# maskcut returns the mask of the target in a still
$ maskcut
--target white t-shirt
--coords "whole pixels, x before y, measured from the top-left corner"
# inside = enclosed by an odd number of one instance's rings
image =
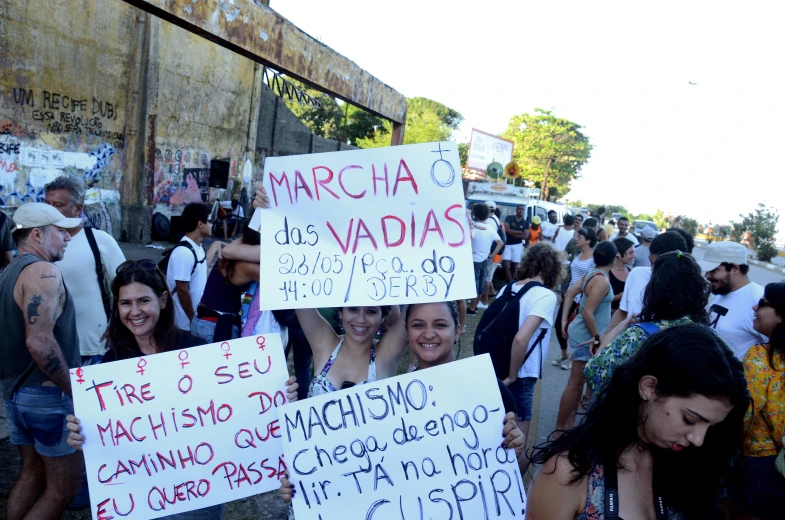
[[[177,327],[183,330],[190,330],[190,321],[182,307],[175,289],[177,281],[188,281],[194,315],[197,306],[202,298],[207,278],[206,254],[203,248],[185,235],[182,240],[189,242],[194,249],[198,262],[196,268],[192,273],[194,265],[194,254],[185,246],[177,247],[172,251],[167,270],[167,281],[170,288],[175,306],[175,322]]]
[[[556,293],[544,287],[533,287],[521,298],[518,325],[520,329],[528,316],[537,316],[543,319],[538,329],[534,331],[527,347],[527,354],[537,340],[542,330],[546,331],[542,341],[537,345],[527,360],[520,368],[518,374],[518,378],[529,377],[542,378],[542,369],[549,344],[557,302]],[[524,286],[515,284],[513,288],[513,295]],[[509,285],[502,288],[497,297],[501,296],[504,291],[508,289]]]
[[[96,273],[96,262],[83,228],[68,243],[63,259],[55,263],[61,270],[64,282],[74,303],[76,324],[79,340],[80,352],[82,356],[103,355],[107,351],[101,339],[107,327],[107,321]],[[126,259],[115,240],[104,231],[92,229],[99,251],[103,266],[105,283],[108,291],[116,275],[116,268]]]
[[[545,239],[548,241],[550,241],[556,233],[556,231],[560,226],[557,224],[553,224],[547,221],[541,223],[542,232],[541,235],[541,240]]]
[[[476,222],[486,228],[483,230],[476,228],[473,231],[472,243],[473,259],[474,262],[481,262],[488,258],[491,252],[491,245],[497,240],[501,240],[494,226],[495,222],[489,218],[485,221]]]
[[[623,238],[625,238],[633,242],[633,245],[638,245],[639,243],[638,239],[631,233],[628,232]],[[609,240],[612,241],[619,237],[618,236],[618,232],[612,235]]]
[[[575,231],[574,229],[565,230],[563,225],[559,230],[554,243],[554,247],[559,251],[565,251],[566,248],[571,239],[574,237]]]
[[[629,314],[640,314],[642,309],[645,290],[652,276],[652,267],[637,267],[632,270],[628,276],[626,281],[622,298],[621,297],[619,308]]]
[[[753,345],[769,343],[767,338],[753,328],[754,312],[752,308],[764,294],[764,288],[758,284],[751,282],[742,288],[725,295],[715,295],[712,301],[708,304],[707,308],[710,312],[710,324],[729,345],[739,359],[743,360],[745,354]],[[725,316],[711,310],[717,308],[726,309]]]

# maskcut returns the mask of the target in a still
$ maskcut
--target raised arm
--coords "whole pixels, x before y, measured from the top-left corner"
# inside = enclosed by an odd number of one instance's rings
[[[243,243],[241,238],[235,241],[224,246],[221,251],[220,255],[222,259],[233,260],[239,260],[247,262],[258,263],[260,262],[260,245],[247,245]]]
[[[56,322],[62,312],[61,302],[65,297],[65,289],[60,270],[53,264],[46,262],[36,262],[23,270],[17,283],[21,283],[22,293],[20,306],[24,316],[26,331],[26,346],[38,368],[67,395],[71,396],[71,387],[68,372],[69,368],[53,332]]]
[[[306,309],[297,309],[296,313],[298,320],[307,340],[311,347],[314,355],[314,366],[318,365],[317,361],[322,360],[326,362],[325,356],[329,356],[340,340],[340,338],[333,329],[316,308],[310,308]]]
[[[377,376],[380,379],[396,375],[399,362],[405,351],[407,346],[407,336],[405,315],[407,306],[404,307],[403,311],[400,311],[401,316],[390,329],[386,331],[376,346],[376,354]]]

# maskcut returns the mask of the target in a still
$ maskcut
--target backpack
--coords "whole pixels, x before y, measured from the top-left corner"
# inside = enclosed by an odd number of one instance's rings
[[[173,247],[166,250],[162,253],[163,257],[158,263],[158,267],[161,271],[166,276],[171,255],[172,252],[177,248],[181,246],[186,247],[192,252],[194,259],[194,264],[190,274],[193,274],[198,264],[205,261],[207,256],[200,262],[198,260],[197,253],[189,241],[182,240]]]
[[[499,219],[493,214],[488,217],[486,221],[486,225],[489,220],[491,220],[497,223],[497,232],[503,244],[498,254],[500,255],[503,253],[506,246],[506,234],[504,230],[504,226],[499,223]],[[495,242],[493,242],[490,248],[489,255],[494,251],[496,246]]]
[[[533,287],[545,287],[539,282],[532,281],[527,283],[514,294],[510,287],[485,310],[477,328],[473,346],[475,356],[489,352],[497,377],[502,380],[508,377],[510,369],[511,348],[515,336],[519,330],[518,321],[521,298]],[[534,351],[535,346],[543,341],[546,329],[542,329],[538,338],[526,354],[523,364]]]

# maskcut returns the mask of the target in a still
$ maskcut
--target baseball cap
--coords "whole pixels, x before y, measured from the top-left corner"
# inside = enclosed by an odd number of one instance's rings
[[[538,216],[534,216],[532,220],[532,223],[538,225],[542,224],[541,223],[541,218]]]
[[[744,265],[748,263],[748,251],[746,247],[735,242],[729,241],[715,242],[708,244],[705,250],[703,260],[698,262],[702,269],[706,272],[714,270],[723,263],[727,263],[737,265]]]
[[[652,228],[647,226],[642,229],[641,234],[642,238],[647,241],[651,241],[657,236],[657,232]]]
[[[13,216],[13,220],[16,225],[14,230],[25,229],[38,228],[50,225],[68,229],[78,227],[83,221],[79,218],[66,218],[55,207],[42,203],[27,203],[18,208]]]
[[[493,201],[486,201],[485,203],[491,210],[495,210],[496,208],[496,203]]]

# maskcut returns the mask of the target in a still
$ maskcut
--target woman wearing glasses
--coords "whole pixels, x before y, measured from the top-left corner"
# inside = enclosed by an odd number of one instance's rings
[[[769,338],[769,343],[755,346],[749,349],[744,358],[744,370],[753,402],[746,416],[748,426],[743,444],[743,457],[728,486],[728,497],[733,507],[731,519],[759,518],[764,520],[785,518],[785,461],[781,460],[775,463],[778,454],[783,456],[783,437],[785,433],[785,323],[785,282],[767,284],[763,297],[753,308],[755,315],[753,325],[754,329]]]
[[[117,275],[112,284],[113,306],[111,319],[104,337],[109,349],[103,359],[103,363],[157,354],[205,344],[204,340],[175,326],[174,306],[164,277],[154,260],[126,261],[117,268]],[[217,520],[223,518],[224,504],[165,517],[178,520]],[[80,422],[75,416],[68,415],[67,426],[70,431],[68,444],[80,450],[85,439]],[[291,402],[297,399],[295,379],[291,377],[287,382],[289,386],[287,398]]]

